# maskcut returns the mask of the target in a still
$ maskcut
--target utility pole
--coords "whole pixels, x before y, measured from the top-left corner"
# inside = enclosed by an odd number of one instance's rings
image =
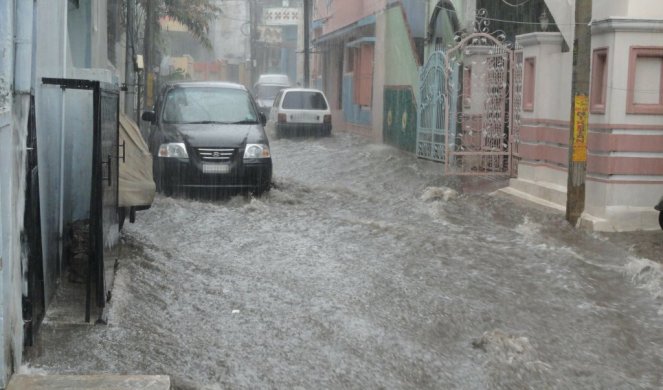
[[[569,137],[568,172],[566,216],[567,221],[575,226],[583,213],[585,206],[585,187],[587,163],[587,147],[589,108],[590,71],[591,49],[591,29],[590,24],[592,16],[592,0],[575,0],[575,36],[573,48],[573,67],[571,115]]]
[[[257,60],[256,53],[257,49],[258,29],[257,25],[258,17],[257,13],[258,11],[256,0],[250,0],[249,2],[250,36],[250,88],[253,88],[254,83],[257,81],[256,68],[257,70]]]
[[[311,15],[310,8],[310,0],[303,0],[304,26],[304,81],[304,87],[307,88],[310,86],[310,19]]]
[[[133,117],[132,113],[135,108],[135,92],[134,87],[136,79],[134,73],[134,66],[133,62],[134,56],[134,26],[135,4],[135,0],[126,0],[126,9],[127,13],[126,18],[126,33],[125,64],[125,86],[126,88],[124,104],[124,111],[127,116],[131,118]]]

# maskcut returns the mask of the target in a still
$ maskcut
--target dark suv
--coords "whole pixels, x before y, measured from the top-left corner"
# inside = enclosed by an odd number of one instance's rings
[[[190,192],[194,190],[241,190],[261,194],[269,189],[272,176],[272,161],[268,140],[263,127],[267,118],[259,112],[255,102],[245,87],[238,84],[217,82],[180,82],[166,85],[158,96],[154,111],[145,111],[141,118],[152,123],[147,143],[154,158],[154,176],[158,190],[168,195],[174,192]]]

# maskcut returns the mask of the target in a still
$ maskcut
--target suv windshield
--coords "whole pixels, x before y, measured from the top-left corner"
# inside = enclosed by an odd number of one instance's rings
[[[213,87],[188,87],[186,88],[175,88],[166,94],[162,118],[164,123],[239,123],[253,123],[259,121],[249,95],[246,91],[238,89]]]
[[[327,104],[323,96],[320,92],[308,91],[291,91],[284,96],[282,107],[285,109],[326,110],[327,108]]]

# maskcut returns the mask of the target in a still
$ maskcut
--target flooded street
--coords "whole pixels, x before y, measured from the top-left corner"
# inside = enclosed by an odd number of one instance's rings
[[[375,388],[496,389],[547,388],[608,389],[661,388],[663,384],[663,273],[659,264],[639,257],[604,236],[571,229],[561,216],[532,209],[497,194],[457,194],[459,180],[442,176],[442,166],[413,157],[388,146],[371,144],[352,135],[336,134],[331,138],[273,140],[274,188],[261,198],[237,197],[212,201],[159,197],[150,210],[138,214],[137,223],[125,225],[123,246],[110,308],[108,326],[62,328],[43,323],[40,351],[29,363],[32,370],[62,373],[135,373],[171,375],[176,386],[181,389],[254,388]]]

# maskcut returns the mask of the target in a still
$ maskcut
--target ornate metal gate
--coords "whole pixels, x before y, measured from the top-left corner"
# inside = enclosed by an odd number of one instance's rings
[[[447,57],[443,51],[435,51],[429,58],[420,74],[420,89],[417,122],[416,153],[418,157],[445,162],[448,134],[446,123],[448,123],[447,112],[454,104],[450,104],[447,89],[449,72],[446,71]],[[453,139],[455,134],[451,134]]]
[[[445,174],[464,175],[515,175],[517,166],[517,147],[522,97],[522,52],[505,42],[503,33],[487,34],[486,26],[480,17],[476,23],[476,31],[468,35],[456,34],[457,45],[446,51],[434,51],[420,73],[420,87],[416,152],[418,157],[444,162]]]

